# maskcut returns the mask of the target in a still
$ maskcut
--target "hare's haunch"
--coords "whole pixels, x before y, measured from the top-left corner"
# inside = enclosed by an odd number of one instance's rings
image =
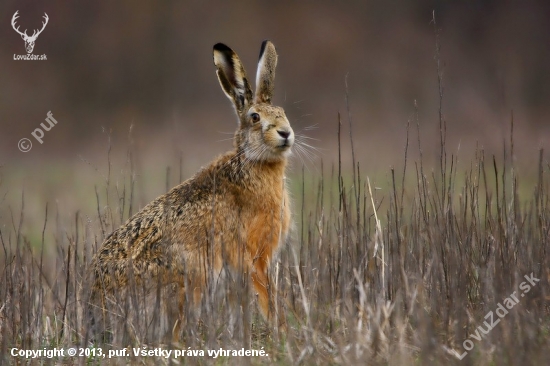
[[[294,139],[294,134],[282,108],[271,104],[277,60],[274,44],[264,40],[261,49],[256,78],[256,90],[253,94],[244,69],[236,53],[224,44],[215,44],[213,51],[217,75],[222,88],[235,107],[239,123],[234,138],[234,149],[219,157],[192,177],[150,203],[107,237],[92,262],[90,273],[92,289],[89,302],[98,308],[105,304],[105,298],[126,287],[130,281],[142,286],[175,283],[192,291],[195,304],[199,301],[206,282],[205,265],[218,274],[224,264],[249,276],[258,295],[260,310],[269,321],[272,317],[273,291],[269,289],[268,269],[270,261],[279,246],[287,237],[290,224],[290,205],[285,186],[285,169]]]

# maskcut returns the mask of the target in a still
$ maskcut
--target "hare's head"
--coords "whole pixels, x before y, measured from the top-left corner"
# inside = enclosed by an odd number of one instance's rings
[[[217,68],[217,73],[222,89],[234,104],[239,120],[239,127],[235,135],[235,142],[237,150],[245,155],[247,159],[255,161],[277,162],[283,160],[290,154],[290,150],[294,142],[294,134],[289,122],[282,108],[271,104],[274,87],[275,70],[277,62],[277,55],[274,45],[269,41],[264,41],[261,48],[256,79],[256,91],[253,95],[243,66],[237,54],[226,45],[219,43],[214,46],[214,62]]]

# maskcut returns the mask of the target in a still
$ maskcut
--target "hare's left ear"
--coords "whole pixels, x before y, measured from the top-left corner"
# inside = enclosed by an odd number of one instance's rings
[[[221,86],[226,95],[232,100],[238,114],[240,115],[248,104],[251,103],[252,95],[251,89],[247,80],[244,68],[237,54],[231,48],[221,43],[217,43],[213,49],[214,62],[217,69],[217,75]]]
[[[270,41],[267,40],[262,43],[259,59],[256,80],[256,84],[255,103],[271,103],[271,99],[274,91],[274,85],[275,71],[277,63],[277,55],[275,47]]]

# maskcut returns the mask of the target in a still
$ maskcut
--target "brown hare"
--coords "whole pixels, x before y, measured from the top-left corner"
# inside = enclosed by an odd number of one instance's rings
[[[125,289],[131,281],[139,286],[175,284],[183,291],[185,287],[195,304],[199,303],[207,280],[206,269],[219,274],[225,264],[249,277],[258,296],[259,308],[268,321],[273,321],[273,291],[269,290],[268,267],[278,247],[288,237],[290,222],[290,204],[285,185],[285,170],[294,140],[294,133],[282,108],[271,104],[277,58],[275,47],[270,41],[263,41],[261,48],[256,79],[256,90],[253,94],[244,69],[237,54],[224,44],[218,43],[213,47],[213,57],[221,87],[234,106],[238,117],[238,127],[234,136],[234,149],[219,157],[192,177],[150,203],[107,237],[92,261],[90,272],[91,293],[89,305],[98,308],[104,307],[106,298]],[[284,316],[279,316],[280,325],[284,325]]]

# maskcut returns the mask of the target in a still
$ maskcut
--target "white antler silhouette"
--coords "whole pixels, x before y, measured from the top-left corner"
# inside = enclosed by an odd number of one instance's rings
[[[11,23],[13,28],[17,33],[21,35],[21,36],[25,42],[25,47],[28,53],[32,53],[37,38],[44,29],[49,21],[49,16],[45,13],[44,17],[46,22],[42,22],[42,29],[38,30],[34,30],[32,36],[28,36],[26,32],[27,30],[23,32],[19,31],[19,26],[16,27],[16,20],[19,16],[18,15],[18,11],[16,11],[12,18],[12,22]]]

